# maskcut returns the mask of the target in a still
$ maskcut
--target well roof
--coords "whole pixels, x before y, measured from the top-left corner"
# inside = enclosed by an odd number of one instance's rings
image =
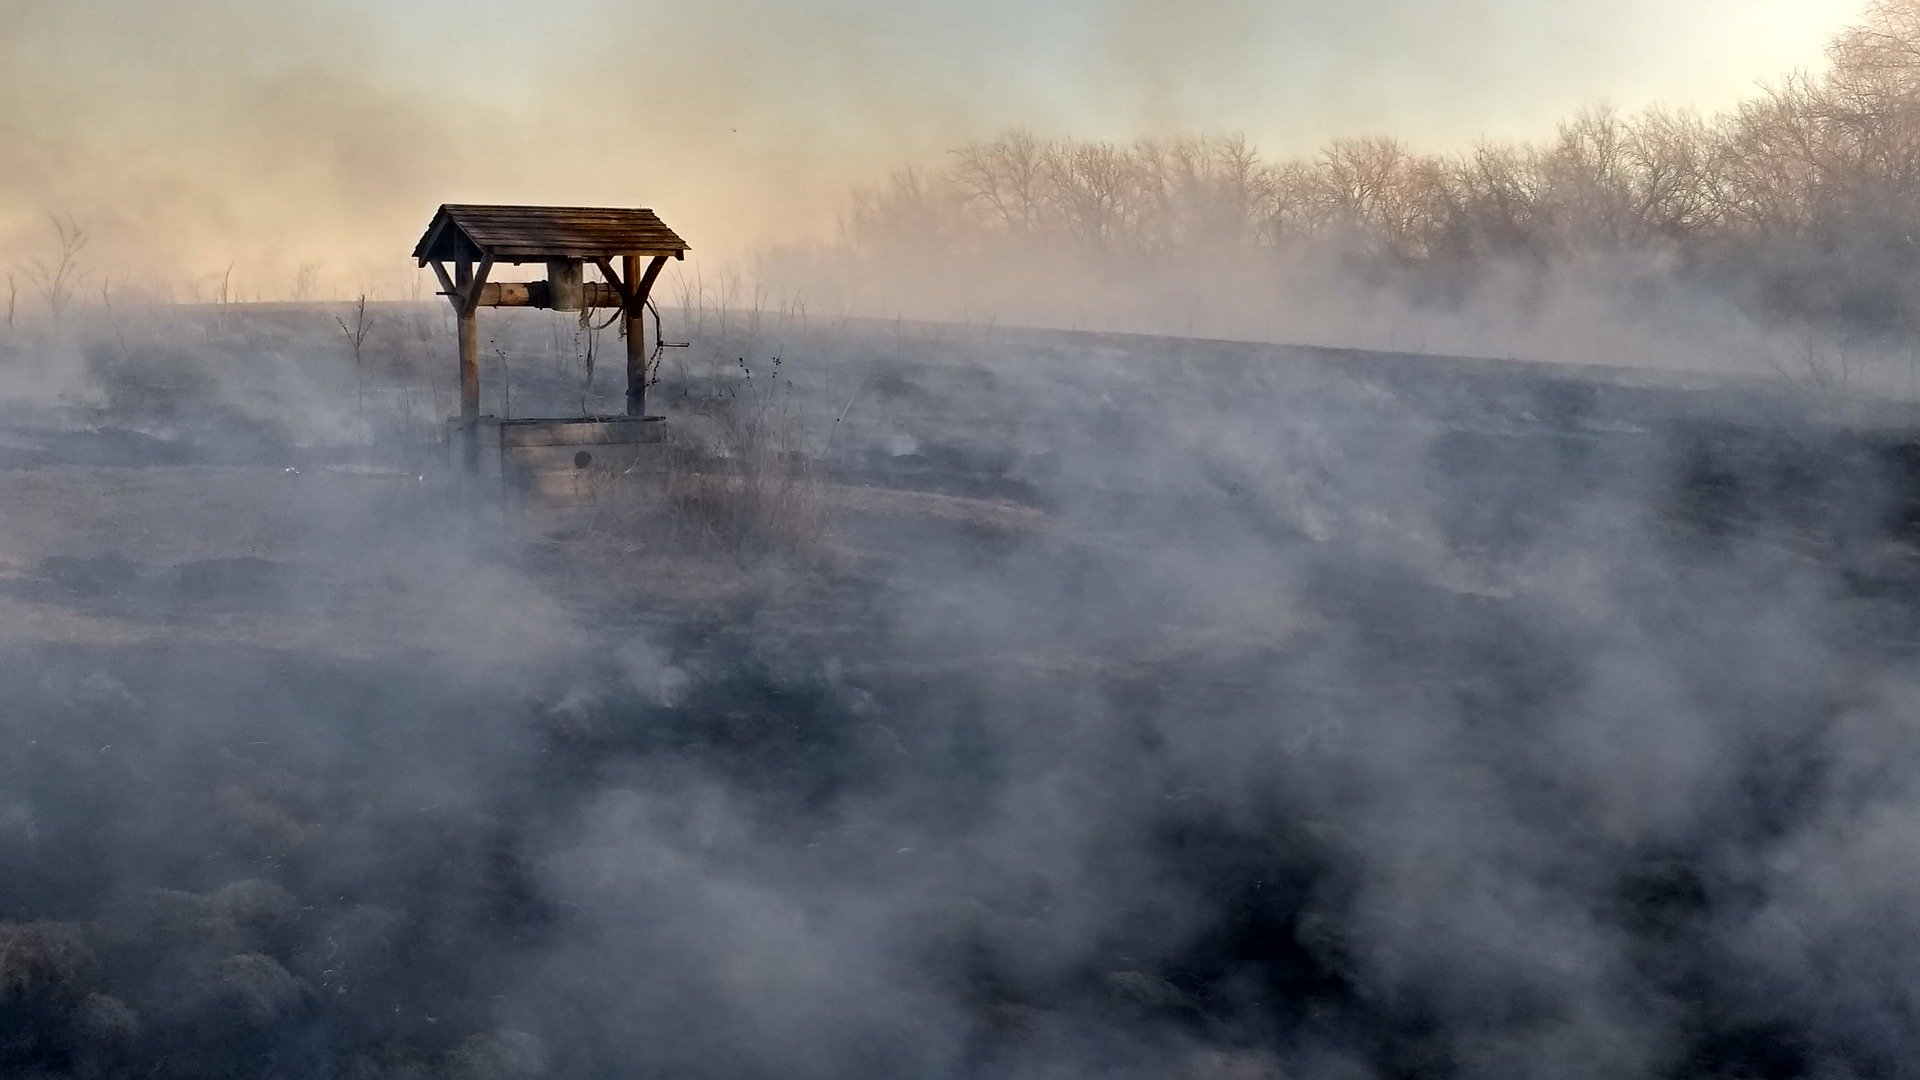
[[[414,257],[421,262],[461,258],[488,258],[505,263],[543,261],[550,258],[593,259],[628,255],[683,257],[689,246],[650,209],[527,206],[521,205],[443,204],[414,249]]]

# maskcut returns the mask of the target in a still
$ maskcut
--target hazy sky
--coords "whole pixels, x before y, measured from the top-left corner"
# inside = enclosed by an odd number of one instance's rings
[[[0,263],[21,259],[39,242],[46,208],[69,210],[92,224],[102,256],[138,253],[206,276],[235,259],[260,290],[302,261],[323,262],[331,279],[378,278],[399,261],[440,200],[652,205],[704,254],[730,254],[825,225],[847,185],[904,162],[934,160],[956,142],[1009,128],[1122,139],[1144,134],[1244,131],[1268,154],[1307,153],[1333,135],[1395,134],[1424,149],[1458,148],[1479,137],[1539,137],[1580,105],[1604,99],[1629,110],[1657,100],[1715,110],[1790,68],[1819,66],[1824,40],[1859,13],[1861,0],[1346,0],[810,0],[806,2],[551,0],[0,0]]]

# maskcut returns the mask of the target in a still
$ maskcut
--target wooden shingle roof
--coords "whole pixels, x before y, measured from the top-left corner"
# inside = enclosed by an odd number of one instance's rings
[[[562,258],[591,260],[625,255],[683,257],[689,246],[649,209],[632,209],[471,204],[443,204],[414,249],[414,256],[423,266],[427,261],[463,258],[489,258],[502,263],[533,262]]]

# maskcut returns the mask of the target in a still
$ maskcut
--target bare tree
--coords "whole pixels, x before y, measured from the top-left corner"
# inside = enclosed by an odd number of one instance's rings
[[[1613,249],[1638,239],[1631,211],[1627,125],[1616,110],[1604,105],[1582,110],[1575,118],[1560,125],[1556,141],[1540,158],[1547,216],[1555,239],[1563,253],[1588,248]]]
[[[1147,184],[1146,203],[1151,210],[1140,224],[1154,247],[1193,245],[1210,251],[1250,245],[1259,237],[1262,223],[1270,216],[1269,205],[1277,190],[1273,174],[1241,135],[1218,138],[1188,138],[1162,142],[1142,142],[1133,150]]]
[[[102,307],[119,347],[120,352],[124,357],[129,351],[123,330],[112,305],[111,278],[102,277],[100,292]]]
[[[72,216],[49,215],[56,241],[52,252],[45,257],[28,260],[22,269],[28,281],[41,295],[51,313],[58,321],[76,295],[82,270],[81,253],[89,242],[89,235]]]
[[[1027,237],[1040,230],[1046,209],[1047,161],[1051,147],[1027,131],[1015,130],[986,143],[972,142],[955,151],[954,183],[964,196],[1007,232]]]
[[[1483,143],[1451,164],[1446,212],[1449,220],[1443,228],[1449,257],[1457,261],[1538,253],[1544,210],[1542,196],[1543,183],[1536,154],[1528,148]]]
[[[1069,237],[1084,247],[1101,251],[1128,237],[1128,226],[1135,218],[1147,185],[1138,160],[1124,148],[1106,142],[1056,145],[1046,155],[1047,176],[1051,191]]]
[[[510,362],[508,354],[504,347],[491,340],[489,342],[491,350],[498,358],[498,365],[503,389],[502,418],[509,420],[513,418],[511,402],[512,388]]]
[[[1327,225],[1327,208],[1319,192],[1319,180],[1315,163],[1292,159],[1269,168],[1267,181],[1271,191],[1263,220],[1259,224],[1258,235],[1266,245],[1278,247],[1304,242],[1319,234]]]
[[[1901,232],[1920,212],[1920,3],[1915,0],[1878,0],[1870,5],[1863,21],[1839,35],[1828,49],[1831,65],[1816,104],[1828,158],[1837,170],[1833,178],[1851,218],[1893,227]]]
[[[1641,236],[1679,242],[1703,232],[1715,225],[1713,190],[1717,182],[1713,132],[1695,113],[1654,108],[1647,111],[1629,123],[1625,148],[1632,203],[1631,210]]]
[[[351,324],[341,315],[335,315],[335,320],[349,344],[353,359],[356,378],[356,410],[364,420],[364,345],[377,318],[367,313],[367,297],[363,292],[349,310],[353,317]]]
[[[349,343],[356,367],[362,363],[364,343],[377,319],[367,313],[367,297],[363,292],[349,310],[354,317],[351,324],[342,316],[336,315],[335,320]]]
[[[1818,118],[1823,110],[1819,89],[1808,77],[1795,75],[1765,88],[1760,96],[1742,103],[1726,124],[1721,140],[1716,206],[1731,226],[1788,234],[1805,233],[1810,227],[1838,169]]]
[[[1330,222],[1345,234],[1344,239],[1382,256],[1402,261],[1419,259],[1428,253],[1446,173],[1440,161],[1414,155],[1395,139],[1382,138],[1336,140],[1323,154],[1318,171],[1320,194],[1327,204]]]
[[[234,265],[231,261],[223,273],[217,293],[214,300],[216,328],[217,332],[223,334],[228,330],[230,310],[233,299],[231,291],[231,279]]]
[[[894,172],[881,187],[856,193],[854,211],[846,226],[854,242],[875,248],[921,248],[934,243],[947,243],[964,230],[962,224],[964,199],[944,176],[931,174],[911,167]]]
[[[310,301],[317,295],[317,285],[321,263],[309,261],[302,263],[297,267],[290,291],[290,300],[303,303]]]
[[[1385,268],[1414,285],[1441,284],[1440,296],[1516,257],[1543,269],[1598,253],[1657,253],[1659,264],[1764,301],[1779,318],[1876,322],[1841,329],[1875,334],[1899,323],[1920,330],[1920,0],[1869,0],[1862,20],[1833,39],[1824,73],[1797,73],[1766,86],[1727,114],[1710,118],[1658,107],[1629,117],[1601,104],[1572,116],[1543,144],[1485,144],[1446,159],[1416,154],[1394,139],[1341,139],[1310,160],[1267,162],[1240,138],[1189,138],[1120,144],[1033,136],[1020,130],[956,149],[943,172],[901,171],[856,198],[843,236],[858,253],[1030,254],[1126,273],[1144,256],[1297,250],[1371,271]]]

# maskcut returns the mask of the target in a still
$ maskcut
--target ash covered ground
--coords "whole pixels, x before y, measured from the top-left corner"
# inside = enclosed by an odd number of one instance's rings
[[[1920,479],[1904,416],[1777,383],[980,327],[742,319],[696,328],[694,349],[669,355],[654,402],[694,442],[746,408],[777,420],[814,462],[805,527],[742,538],[667,503],[528,513],[462,487],[433,443],[451,392],[451,344],[432,315],[393,308],[356,368],[325,311],[283,307],[184,320],[136,338],[98,328],[0,342],[0,678],[0,1075],[44,1077],[1853,1077],[1908,1075],[1919,1058],[1920,564],[1913,541]],[[489,411],[560,416],[613,403],[617,360],[584,389],[575,332],[501,315],[487,331]]]

